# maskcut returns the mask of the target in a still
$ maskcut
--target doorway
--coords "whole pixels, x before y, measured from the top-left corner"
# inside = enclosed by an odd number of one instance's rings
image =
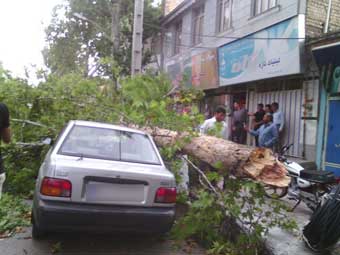
[[[325,155],[325,168],[326,170],[334,172],[336,176],[340,176],[340,120],[339,116],[340,112],[340,98],[336,98],[338,99],[329,100],[328,122],[327,127],[327,132],[326,136],[327,138],[326,142]]]

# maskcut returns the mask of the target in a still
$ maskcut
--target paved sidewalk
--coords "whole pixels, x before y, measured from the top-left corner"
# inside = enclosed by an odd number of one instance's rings
[[[289,216],[295,218],[297,222],[299,229],[298,233],[293,234],[278,228],[272,229],[269,234],[267,240],[268,245],[272,248],[275,255],[310,255],[321,254],[314,252],[307,247],[302,239],[302,233],[303,227],[307,224],[312,213],[310,209],[302,203],[295,209],[294,213],[289,213]],[[340,242],[334,249],[331,253],[328,253],[328,255],[340,255]],[[291,206],[294,206],[294,201],[290,201],[287,199],[282,199]]]

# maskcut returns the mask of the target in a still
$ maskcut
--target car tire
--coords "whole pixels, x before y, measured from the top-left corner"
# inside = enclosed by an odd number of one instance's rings
[[[39,228],[35,221],[33,214],[32,214],[31,218],[32,226],[32,238],[36,240],[43,239],[45,237],[46,233],[40,226]]]

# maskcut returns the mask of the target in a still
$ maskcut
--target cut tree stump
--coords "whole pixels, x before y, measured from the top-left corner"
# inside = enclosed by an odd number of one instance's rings
[[[273,153],[270,149],[260,148],[256,148],[249,146],[239,144],[229,141],[211,136],[203,135],[191,138],[191,141],[184,145],[182,149],[182,152],[200,160],[201,161],[206,163],[213,167],[217,164],[221,165],[225,169],[237,177],[249,177],[265,184],[280,187],[287,187],[290,181],[290,177],[287,176],[287,171],[283,164],[276,159]],[[141,128],[152,136],[158,146],[163,147],[170,146],[180,139],[184,139],[187,135],[164,129],[154,128],[156,129],[146,128]]]

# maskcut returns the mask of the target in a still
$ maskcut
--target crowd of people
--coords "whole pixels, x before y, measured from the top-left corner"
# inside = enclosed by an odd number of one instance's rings
[[[247,133],[254,137],[256,146],[268,148],[275,150],[280,146],[284,125],[284,115],[280,110],[277,102],[265,105],[260,102],[257,106],[257,110],[255,113],[251,113],[246,110],[244,102],[234,102],[232,113],[228,115],[225,108],[221,106],[217,107],[214,112],[214,116],[203,123],[200,128],[200,132],[203,134],[209,134],[209,130],[213,129],[218,122],[223,127],[218,131],[220,132],[219,136],[225,139],[228,139],[240,144],[246,144],[247,137]],[[226,117],[231,117],[231,127],[228,127],[226,120],[225,122]],[[249,128],[249,123],[251,123],[252,128]],[[250,122],[251,119],[254,120]]]

